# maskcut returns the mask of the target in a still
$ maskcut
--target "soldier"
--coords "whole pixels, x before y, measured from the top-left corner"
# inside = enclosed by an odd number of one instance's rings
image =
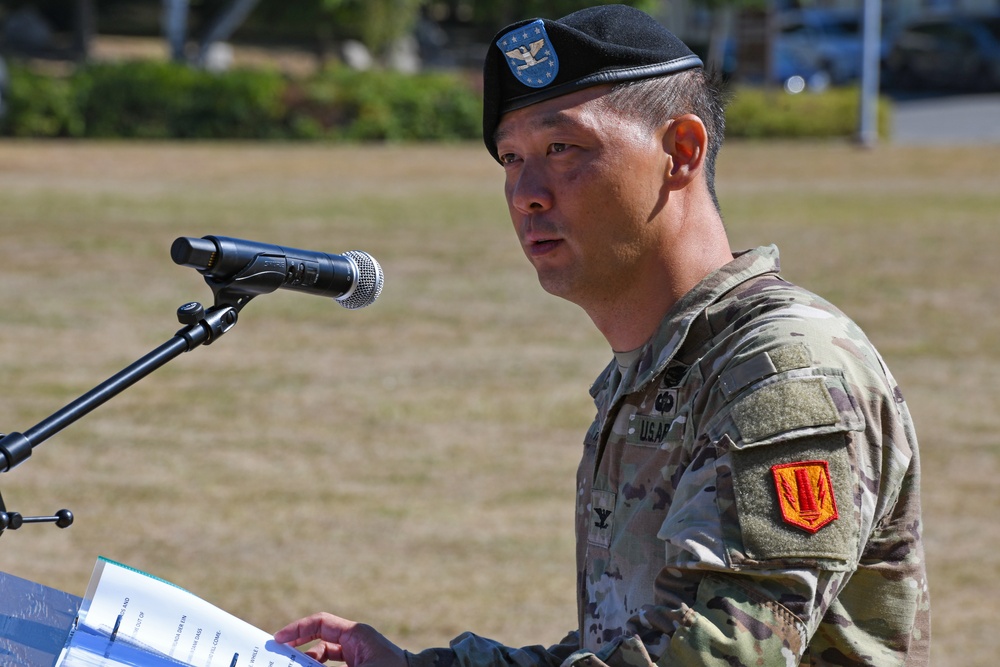
[[[626,6],[599,6],[561,18],[520,21],[500,31],[485,60],[484,140],[506,173],[505,193],[516,234],[544,289],[581,306],[610,344],[615,357],[591,388],[598,414],[585,437],[577,494],[578,628],[553,647],[510,648],[466,632],[445,648],[406,653],[370,627],[321,613],[281,629],[275,639],[297,646],[319,638],[307,652],[320,659],[345,660],[350,667],[608,666],[687,665],[927,665],[929,657],[929,602],[922,545],[917,442],[909,413],[894,379],[862,330],[831,304],[779,277],[778,250],[773,246],[732,254],[715,195],[714,166],[724,132],[724,105],[696,55],[651,17]]]

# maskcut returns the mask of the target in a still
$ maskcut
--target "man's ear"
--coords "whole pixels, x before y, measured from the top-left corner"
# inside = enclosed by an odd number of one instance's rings
[[[663,148],[671,158],[668,172],[664,176],[665,182],[671,190],[678,190],[685,187],[695,180],[702,168],[707,150],[707,131],[703,122],[697,115],[687,114],[672,119],[666,127],[666,131],[663,136]]]

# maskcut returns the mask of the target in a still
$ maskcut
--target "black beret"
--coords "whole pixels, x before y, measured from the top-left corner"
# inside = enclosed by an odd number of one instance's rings
[[[502,114],[520,108],[595,85],[647,78],[702,67],[703,63],[681,40],[644,12],[625,5],[602,5],[578,11],[556,20],[530,19],[514,23],[499,31],[487,53],[484,66],[484,101],[483,132],[485,144],[494,158],[498,159],[494,135]]]

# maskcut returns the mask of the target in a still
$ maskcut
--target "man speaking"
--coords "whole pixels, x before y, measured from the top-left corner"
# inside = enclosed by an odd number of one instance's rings
[[[861,329],[831,304],[781,278],[776,247],[731,252],[715,193],[715,163],[724,133],[724,106],[695,53],[650,17],[627,6],[609,5],[576,12],[558,20],[527,19],[499,31],[485,61],[484,141],[505,174],[505,195],[516,235],[544,290],[581,306],[610,344],[614,359],[591,387],[597,415],[586,435],[577,480],[578,616],[575,629],[553,646],[510,648],[466,632],[445,648],[406,653],[370,627],[327,614],[309,616],[277,632],[275,640],[298,646],[318,639],[306,652],[320,660],[345,660],[350,667],[609,666],[688,665],[928,665],[929,602],[921,537],[918,448],[912,422],[897,384]]]

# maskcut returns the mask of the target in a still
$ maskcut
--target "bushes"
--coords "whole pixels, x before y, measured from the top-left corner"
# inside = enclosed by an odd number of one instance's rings
[[[323,136],[351,140],[421,141],[474,139],[481,137],[482,109],[479,94],[458,76],[447,74],[431,74],[411,75],[393,72],[359,72],[342,68],[330,70],[307,82],[300,88],[297,102],[290,105],[289,116],[291,126],[301,135]]]
[[[23,67],[13,66],[9,70],[10,82],[4,96],[5,110],[1,128],[4,135],[18,137],[41,137],[82,136],[82,118],[76,106],[71,82],[64,78],[35,73]]]
[[[304,81],[290,81],[274,71],[240,70],[217,74],[170,63],[147,61],[131,61],[117,64],[90,64],[66,76],[44,75],[22,67],[12,67],[6,114],[0,122],[0,133],[6,136],[169,139],[274,139],[327,138],[357,140],[429,140],[478,138],[481,132],[481,102],[474,88],[457,76],[441,74],[406,75],[392,72],[357,72],[336,68]]]
[[[727,138],[814,138],[851,137],[857,133],[860,100],[858,88],[831,89],[818,94],[806,93],[791,95],[779,90],[766,91],[759,89],[742,88],[735,91],[727,110]],[[889,133],[890,103],[884,98],[879,100],[879,133],[884,136]]]
[[[77,107],[82,117],[85,136],[97,138],[132,138],[155,139],[180,138],[217,139],[226,138],[266,138],[274,133],[282,118],[281,95],[285,84],[278,74],[261,71],[236,71],[223,76],[174,64],[145,61],[132,61],[127,63],[94,65],[79,69],[71,78],[76,94]]]
[[[131,61],[113,64],[90,64],[63,76],[38,73],[19,65],[11,68],[6,114],[0,121],[0,134],[18,137],[62,137],[172,139],[326,139],[360,141],[416,141],[480,139],[482,101],[474,83],[457,75],[437,73],[412,75],[383,71],[358,72],[342,68],[333,68],[307,79],[289,80],[274,71],[240,70],[217,74],[165,62]],[[858,91],[853,89],[830,90],[821,94],[789,94],[741,88],[734,95],[727,114],[727,137],[850,137],[857,131]],[[880,127],[884,135],[888,124],[888,105],[880,103]]]

